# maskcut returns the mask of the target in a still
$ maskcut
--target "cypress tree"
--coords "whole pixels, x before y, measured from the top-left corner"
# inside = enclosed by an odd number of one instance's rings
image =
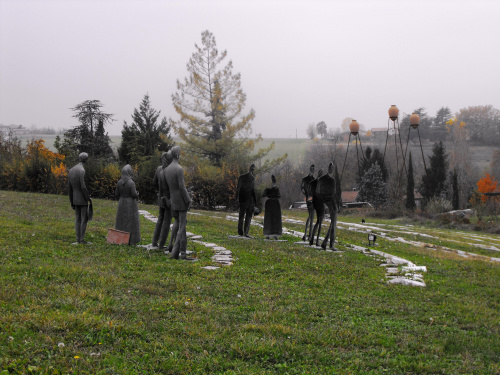
[[[416,209],[414,190],[414,176],[412,158],[411,151],[409,155],[408,170],[408,175],[407,190],[405,206],[408,210],[412,211]]]

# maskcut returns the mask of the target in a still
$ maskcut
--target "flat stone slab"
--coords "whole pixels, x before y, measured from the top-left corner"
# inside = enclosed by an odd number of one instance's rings
[[[414,286],[425,287],[426,285],[423,281],[419,281],[407,279],[402,277],[397,277],[392,279],[387,282],[389,284],[399,284],[409,286]]]
[[[190,239],[193,240],[201,240],[202,238],[202,236],[200,235],[193,235],[195,236],[191,236]]]
[[[407,272],[410,271],[420,271],[427,272],[427,270],[426,266],[404,266],[403,265],[402,270]]]
[[[219,251],[230,251],[228,250],[224,247],[220,246],[216,246],[212,248],[213,250],[218,252]]]
[[[229,235],[228,238],[233,239],[248,240],[255,239],[252,237],[241,236],[237,235],[239,236],[233,235]]]
[[[204,266],[206,267],[201,267],[201,268],[209,270],[215,270],[220,268],[221,267],[211,266]]]
[[[309,242],[307,241],[297,241],[299,242],[294,242],[294,244],[301,245],[305,245],[309,246]]]
[[[210,258],[214,260],[214,261],[221,262],[232,262],[233,260],[231,256],[223,255],[215,255]]]
[[[287,240],[271,239],[265,239],[265,241],[272,242],[288,242]]]
[[[220,255],[231,256],[232,254],[233,253],[229,250],[218,250],[217,252],[216,250],[216,255]]]

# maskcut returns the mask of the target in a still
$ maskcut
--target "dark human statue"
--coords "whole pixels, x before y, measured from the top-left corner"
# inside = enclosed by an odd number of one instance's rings
[[[123,167],[121,177],[117,184],[115,192],[115,198],[119,199],[115,225],[115,229],[130,233],[129,245],[134,245],[140,242],[140,225],[137,199],[138,199],[139,194],[136,189],[135,183],[133,180],[133,171],[131,166],[128,164]]]
[[[308,217],[306,221],[304,236],[302,238],[303,242],[311,238],[311,232],[313,224],[314,218],[314,210],[312,202],[312,194],[310,188],[310,184],[314,179],[315,164],[312,164],[308,175],[302,179],[301,184],[301,190],[305,197],[308,211]]]
[[[319,198],[316,191],[318,180],[322,177],[323,173],[322,169],[319,169],[317,178],[310,183],[310,191],[311,189],[313,207],[316,213],[316,222],[313,229],[309,242],[310,246],[314,244],[314,238],[317,234],[315,246],[319,246],[319,239],[325,212],[325,206],[323,202]]]
[[[327,174],[317,179],[316,193],[320,201],[326,205],[330,214],[331,223],[323,242],[321,246],[325,250],[329,240],[330,240],[330,249],[334,249],[334,244],[336,233],[337,215],[340,209],[340,203],[338,200],[336,193],[336,182],[332,175],[334,170],[333,163],[330,163],[329,165]]]
[[[159,213],[152,241],[152,246],[155,247],[163,248],[166,242],[170,229],[171,220],[172,216],[168,200],[167,202],[165,183],[163,176],[164,171],[172,161],[172,156],[170,151],[168,152],[163,152],[161,157],[162,165],[157,167],[153,181],[153,184],[158,187],[158,199]]]
[[[163,177],[167,187],[166,196],[170,203],[170,207],[172,214],[177,224],[177,232],[171,254],[172,259],[194,260],[186,256],[187,240],[186,232],[187,218],[187,212],[190,207],[191,199],[185,185],[183,168],[179,164],[181,149],[179,146],[175,146],[171,149],[172,157],[172,163],[164,170]]]
[[[276,238],[282,235],[282,222],[281,209],[279,200],[280,196],[280,192],[278,187],[276,183],[276,179],[274,175],[272,175],[272,185],[270,188],[266,188],[263,193],[263,196],[268,198],[265,203],[265,207],[264,224],[263,233],[266,238]]]
[[[256,202],[256,195],[254,187],[255,179],[253,173],[255,169],[255,165],[253,163],[249,168],[249,172],[239,176],[237,185],[236,198],[239,204],[238,234],[241,236],[250,237],[249,232],[251,221],[253,215]]]
[[[90,244],[90,242],[85,241],[84,238],[89,218],[89,208],[91,204],[91,199],[84,181],[85,172],[84,165],[88,159],[88,155],[86,152],[79,154],[78,159],[79,163],[70,169],[68,176],[68,193],[71,206],[75,213],[75,227],[77,242],[74,244]]]

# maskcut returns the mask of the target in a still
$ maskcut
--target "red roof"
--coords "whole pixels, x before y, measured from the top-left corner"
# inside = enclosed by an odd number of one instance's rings
[[[342,191],[342,202],[345,203],[350,203],[355,202],[359,193],[359,191]]]

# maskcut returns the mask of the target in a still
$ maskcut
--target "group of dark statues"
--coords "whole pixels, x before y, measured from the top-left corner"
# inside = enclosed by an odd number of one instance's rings
[[[161,160],[162,164],[156,169],[153,182],[158,189],[158,199],[159,213],[152,240],[151,247],[162,249],[174,259],[194,260],[186,256],[187,240],[186,230],[187,214],[191,204],[191,198],[185,185],[183,168],[179,164],[181,150],[180,146],[174,146],[171,150],[162,154]],[[330,248],[334,248],[337,217],[340,205],[336,197],[335,181],[332,176],[334,164],[330,163],[327,175],[320,169],[316,178],[314,178],[315,165],[311,165],[309,174],[302,179],[301,188],[306,200],[308,215],[303,241],[308,240],[310,245],[319,246],[319,239],[326,206],[330,214],[331,222],[321,246],[324,250],[330,241]],[[116,187],[115,196],[118,200],[118,206],[115,225],[115,229],[129,234],[129,244],[134,245],[140,242],[140,225],[138,203],[139,194],[133,181],[134,171],[128,163],[123,169]],[[81,153],[78,158],[79,163],[70,169],[68,179],[68,192],[71,205],[75,212],[76,244],[89,244],[84,238],[88,221],[92,219],[92,202],[84,181],[85,172],[84,165],[88,159],[88,153]],[[238,177],[236,200],[239,204],[238,235],[243,238],[252,238],[249,234],[252,217],[258,214],[254,172],[256,165],[252,164],[248,172]],[[274,175],[272,175],[272,186],[264,190],[262,197],[266,197],[263,235],[268,239],[277,240],[282,234],[282,220],[280,202],[280,192]],[[172,219],[174,219],[169,242],[166,247]],[[317,218],[313,228],[314,212]]]
[[[332,176],[334,170],[333,163],[329,163],[328,172],[325,176],[320,168],[316,178],[314,178],[315,165],[310,165],[310,170],[308,175],[302,179],[301,188],[302,192],[305,196],[308,213],[303,240],[304,241],[308,240],[310,245],[320,246],[319,241],[322,224],[325,214],[325,205],[329,212],[331,222],[321,246],[325,250],[329,241],[330,243],[330,249],[334,249],[334,243],[336,236],[337,215],[340,209],[341,204],[338,200],[336,192],[336,184],[335,180]],[[313,228],[314,215],[316,212],[316,222]],[[316,235],[316,242],[314,240]]]

